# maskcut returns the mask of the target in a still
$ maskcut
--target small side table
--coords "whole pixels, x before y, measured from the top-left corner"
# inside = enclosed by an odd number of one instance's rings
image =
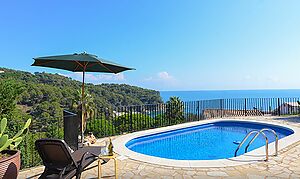
[[[102,178],[102,174],[101,163],[101,159],[112,159],[114,160],[115,172],[115,177],[116,179],[118,178],[117,175],[117,160],[116,156],[117,157],[115,153],[114,152],[112,156],[106,155],[100,155],[98,161],[98,179]]]

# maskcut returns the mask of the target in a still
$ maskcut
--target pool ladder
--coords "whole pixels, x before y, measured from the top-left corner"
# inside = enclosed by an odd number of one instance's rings
[[[250,131],[244,138],[235,151],[235,152],[234,156],[236,157],[237,156],[237,152],[250,136],[252,134],[256,133],[256,134],[250,141],[247,145],[245,149],[245,153],[246,153],[249,147],[260,134],[262,134],[264,137],[266,142],[265,146],[266,152],[266,157],[265,161],[268,161],[269,156],[268,153],[268,146],[269,142],[268,138],[265,134],[264,131],[269,131],[273,133],[275,137],[275,152],[274,156],[277,156],[278,154],[278,137],[277,133],[273,130],[268,128],[264,128],[259,131],[257,130]]]

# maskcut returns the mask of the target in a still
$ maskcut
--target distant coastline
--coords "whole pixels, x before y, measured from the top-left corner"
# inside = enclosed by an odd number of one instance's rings
[[[271,90],[267,89],[265,90],[212,90],[190,91],[160,91],[160,94],[164,102],[168,101],[168,99],[172,96],[177,96],[183,101],[190,101],[205,100],[214,99],[235,98],[280,98],[285,98],[300,97],[300,89],[273,89]]]

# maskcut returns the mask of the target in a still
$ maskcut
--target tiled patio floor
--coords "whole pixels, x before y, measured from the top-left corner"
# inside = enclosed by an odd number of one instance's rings
[[[126,158],[122,157],[119,157],[119,169],[118,167],[119,178],[166,178],[187,178],[185,179],[194,178],[233,178],[247,178],[251,179],[262,178],[300,178],[300,142],[298,142],[280,151],[278,157],[270,156],[269,162],[261,162],[233,167],[217,168],[179,168],[162,166],[144,163]],[[300,117],[280,118],[256,117],[250,119],[261,120],[275,121],[279,123],[283,123],[300,127]],[[19,178],[37,178],[38,174],[42,172],[43,168],[41,166],[36,168],[28,169],[20,172]],[[104,178],[114,178],[114,164],[112,160],[102,167]],[[82,178],[97,178],[97,167],[83,173]]]

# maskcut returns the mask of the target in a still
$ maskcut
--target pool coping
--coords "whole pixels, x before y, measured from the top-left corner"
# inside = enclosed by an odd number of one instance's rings
[[[119,155],[127,157],[134,160],[153,164],[166,166],[177,167],[226,167],[235,166],[257,162],[265,160],[265,146],[256,149],[252,151],[240,156],[227,159],[205,160],[181,160],[169,159],[151,156],[135,152],[127,148],[125,144],[132,139],[139,137],[158,133],[173,130],[190,127],[198,125],[210,123],[214,122],[229,121],[254,122],[254,123],[274,125],[292,129],[294,133],[279,140],[278,145],[278,151],[279,151],[299,141],[300,141],[300,128],[290,125],[267,121],[259,121],[251,119],[229,119],[223,118],[221,119],[212,119],[192,122],[181,124],[142,131],[132,133],[123,135],[113,140],[114,150]],[[276,157],[274,156],[275,150],[275,142],[269,144],[269,158]]]

